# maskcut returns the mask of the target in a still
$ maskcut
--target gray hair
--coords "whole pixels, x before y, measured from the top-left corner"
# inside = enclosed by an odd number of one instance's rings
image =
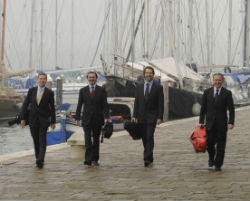
[[[224,77],[222,73],[217,73],[213,74],[213,80],[215,76],[221,76],[223,81],[224,79]]]

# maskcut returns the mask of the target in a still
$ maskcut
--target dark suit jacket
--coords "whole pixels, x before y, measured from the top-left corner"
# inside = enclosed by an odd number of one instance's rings
[[[83,104],[82,124],[84,126],[88,125],[92,120],[97,125],[103,125],[104,123],[104,118],[109,118],[109,114],[107,101],[107,97],[105,89],[97,85],[96,84],[93,100],[91,97],[90,93],[89,86],[83,87],[85,88],[80,89],[78,103],[76,111],[76,115],[75,119],[80,121],[81,110]]]
[[[221,131],[227,131],[227,124],[234,124],[235,113],[234,108],[233,100],[231,91],[228,90],[222,87],[216,103],[216,105],[214,101],[214,87],[205,90],[202,99],[202,103],[201,107],[199,123],[204,123],[204,120],[206,125],[206,129],[209,130],[216,124],[217,128]],[[229,120],[227,114],[227,110],[229,110]]]
[[[38,119],[41,126],[44,127],[49,127],[50,124],[54,124],[56,120],[55,113],[54,99],[54,95],[53,91],[52,91],[46,87],[45,87],[43,95],[39,105],[37,105],[37,99],[36,101],[37,95],[37,91],[38,87],[34,87],[29,89],[27,96],[23,104],[21,114],[21,120],[26,120],[26,119],[28,115],[29,123],[30,125],[34,125],[37,119]]]
[[[140,123],[145,123],[156,124],[157,119],[163,119],[164,106],[164,102],[163,87],[159,84],[153,82],[149,95],[147,102],[145,101],[144,94],[144,84],[141,84],[137,85],[135,93],[135,97],[134,110],[133,117],[137,118],[139,124]]]

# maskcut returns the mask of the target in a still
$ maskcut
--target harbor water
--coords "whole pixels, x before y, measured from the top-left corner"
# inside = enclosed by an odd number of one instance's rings
[[[14,125],[10,127],[9,127],[7,122],[1,122],[0,127],[0,155],[4,154],[17,152],[27,150],[29,150],[33,148],[33,144],[29,129],[29,128],[27,125],[26,127],[22,129],[20,126],[21,125]]]
[[[21,128],[20,125],[16,125],[16,124],[10,127],[9,126],[7,121],[2,121],[4,122],[0,122],[0,155],[5,154],[28,150],[33,149],[33,143],[32,138],[30,134],[29,126],[24,127],[26,128]],[[63,96],[63,102],[66,103],[76,103],[78,99],[78,94],[66,94],[64,95]]]

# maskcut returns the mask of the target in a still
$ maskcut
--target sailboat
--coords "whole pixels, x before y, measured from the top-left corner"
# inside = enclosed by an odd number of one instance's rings
[[[23,95],[18,95],[13,89],[8,86],[8,77],[9,78],[16,76],[23,75],[27,73],[29,73],[33,71],[32,69],[13,71],[10,72],[6,67],[4,61],[4,46],[5,32],[5,28],[6,4],[6,0],[3,0],[2,24],[1,47],[1,55],[0,76],[0,121],[3,120],[13,119],[20,110],[24,97]],[[6,84],[7,86],[5,86],[5,82],[7,82]]]
[[[131,11],[131,26],[130,24],[131,41],[127,56],[123,57],[124,53],[118,50],[126,48],[118,48],[116,44],[120,43],[121,47],[123,43],[118,40],[113,42],[115,45],[114,49],[113,60],[111,64],[108,64],[106,56],[101,56],[104,72],[106,74],[107,84],[103,86],[106,88],[108,96],[112,97],[119,96],[126,96],[133,97],[136,85],[143,80],[143,68],[148,65],[153,67],[156,71],[156,77],[154,77],[169,89],[166,90],[167,96],[165,106],[168,110],[167,119],[173,119],[184,118],[194,116],[199,114],[199,109],[201,101],[202,91],[209,85],[203,77],[190,69],[185,65],[180,63],[174,58],[170,57],[166,57],[162,59],[151,59],[148,55],[148,40],[147,36],[149,31],[147,27],[149,23],[146,21],[148,14],[148,1],[144,1],[141,8],[137,23],[135,25],[135,3],[132,1],[130,7]],[[143,26],[144,44],[144,61],[134,61],[135,47],[134,43],[143,15],[145,22]],[[114,25],[117,25],[117,19],[113,18],[112,24],[115,28],[111,30],[113,35],[118,28]],[[195,87],[190,84],[196,79],[197,80],[199,91],[194,91]],[[113,13],[117,11],[117,8],[112,8]],[[112,39],[116,40],[117,36],[112,35]],[[120,33],[124,34],[124,28]],[[111,9],[108,7],[107,12]],[[112,13],[115,17],[117,15]],[[173,69],[171,73],[171,68]]]

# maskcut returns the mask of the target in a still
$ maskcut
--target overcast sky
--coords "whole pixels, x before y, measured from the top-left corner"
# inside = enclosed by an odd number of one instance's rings
[[[106,8],[105,4],[116,2],[118,7],[117,17],[119,34],[124,37],[120,40],[127,40],[127,45],[124,45],[124,56],[126,57],[130,43],[129,28],[125,29],[124,35],[121,32],[125,21],[131,21],[132,18],[125,19],[126,13],[130,0],[58,0],[58,10],[57,23],[55,21],[56,0],[8,0],[7,5],[6,28],[5,53],[5,62],[8,67],[10,64],[13,69],[23,69],[29,67],[31,32],[31,12],[32,2],[34,3],[33,18],[32,63],[32,67],[36,69],[40,69],[42,64],[42,69],[52,69],[56,65],[65,68],[71,68],[71,60],[73,69],[82,66],[89,66],[94,56],[100,34],[104,23],[104,19]],[[177,23],[174,25],[170,25],[169,15],[170,9],[168,0],[150,0],[151,7],[150,8],[149,26],[150,30],[149,37],[149,51],[154,59],[160,58],[166,56],[171,56],[171,47],[175,50],[179,49],[179,59],[187,63],[190,47],[189,49],[188,26],[188,0],[180,0],[180,8],[181,14],[178,20],[178,8],[177,4],[173,6],[172,20]],[[211,55],[213,64],[227,64],[228,24],[228,0],[210,0],[208,4],[210,17],[209,24],[209,29],[212,30]],[[207,64],[206,44],[207,44],[205,5],[204,0],[194,0],[193,11],[193,61],[199,64]],[[243,44],[242,29],[244,14],[243,0],[233,0],[232,33],[232,63],[238,65],[242,65],[242,56]],[[136,60],[142,60],[143,51],[142,38],[143,37],[142,26],[140,26],[136,42]],[[110,44],[106,44],[106,49],[109,45],[111,55],[112,51],[112,47],[114,40],[112,30],[114,20],[111,18],[115,15],[110,14],[109,21],[109,26],[106,27],[106,39],[108,32]],[[165,17],[166,21],[164,31],[166,35],[164,41],[160,30],[162,26],[160,14],[163,9],[161,8],[165,8]],[[136,23],[137,23],[143,0],[135,0],[136,8]],[[58,42],[57,65],[55,57],[55,29],[57,24],[58,33],[57,38]],[[96,58],[94,65],[101,65],[100,60],[100,54],[103,50],[103,40]],[[72,49],[72,21],[73,23],[73,52]],[[180,26],[179,36],[177,32],[176,34],[178,22]],[[2,2],[1,0],[0,7],[2,10]],[[72,19],[72,8],[73,10],[73,22]],[[41,22],[44,23],[41,29]],[[164,54],[161,51],[165,48]]]

